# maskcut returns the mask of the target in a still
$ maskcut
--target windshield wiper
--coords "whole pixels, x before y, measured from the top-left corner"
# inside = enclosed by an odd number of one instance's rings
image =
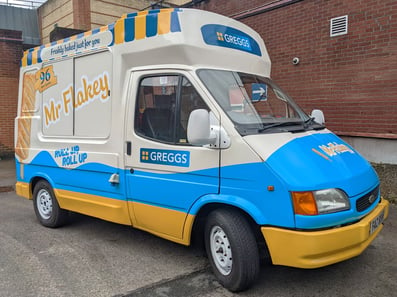
[[[265,126],[265,124],[264,123],[264,127],[260,129],[258,129],[259,134],[260,133],[266,130],[276,127],[288,126],[295,125],[300,125],[305,123],[303,122],[290,121],[288,122],[281,122],[270,124]]]
[[[309,127],[309,126],[315,124],[319,126],[312,129],[317,130],[325,128],[325,126],[316,122],[315,123],[315,119],[314,117],[310,117],[310,118],[304,121],[304,125],[305,129]]]
[[[309,119],[305,120],[304,123],[304,127],[306,128],[312,124],[314,123],[314,119],[313,117],[309,117]]]

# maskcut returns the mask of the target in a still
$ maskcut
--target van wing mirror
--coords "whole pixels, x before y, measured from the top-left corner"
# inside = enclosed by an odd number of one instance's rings
[[[188,142],[193,145],[200,146],[207,146],[211,148],[217,148],[224,149],[229,148],[231,144],[231,140],[225,129],[221,126],[219,121],[212,112],[208,112],[207,110],[203,109],[199,109],[192,111],[189,117],[187,129],[187,134]]]
[[[215,144],[217,139],[215,132],[211,130],[210,119],[210,115],[208,111],[204,109],[197,109],[192,111],[189,117],[187,129],[187,134],[188,142],[193,145],[204,145]]]
[[[314,118],[314,121],[322,125],[325,123],[325,118],[324,114],[321,110],[315,109],[311,112],[311,117]]]

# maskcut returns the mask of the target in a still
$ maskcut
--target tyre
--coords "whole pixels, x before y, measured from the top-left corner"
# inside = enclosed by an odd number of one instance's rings
[[[232,209],[220,209],[212,212],[208,216],[204,231],[206,251],[214,273],[218,280],[224,287],[233,292],[241,291],[246,289],[254,283],[259,275],[260,265],[258,249],[255,237],[249,224],[245,218],[238,212]]]
[[[49,183],[43,180],[41,180],[35,185],[33,193],[33,201],[34,209],[36,216],[41,224],[46,227],[55,228],[63,225],[67,222],[68,212],[60,208],[53,191]]]

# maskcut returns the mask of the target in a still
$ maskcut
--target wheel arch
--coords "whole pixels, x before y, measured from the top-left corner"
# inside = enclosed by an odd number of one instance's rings
[[[219,207],[220,206],[231,207],[237,209],[241,211],[258,225],[266,224],[266,219],[263,214],[257,206],[248,200],[238,196],[233,195],[213,194],[209,194],[211,195],[206,195],[197,200],[192,206],[189,211],[189,214],[197,216],[204,212],[209,208],[211,209],[215,206]]]
[[[259,210],[250,203],[240,198],[228,196],[229,199],[223,199],[217,198],[215,198],[212,194],[211,197],[208,196],[202,199],[193,206],[191,210],[195,216],[191,231],[192,245],[202,245],[204,233],[204,228],[207,216],[213,211],[224,208],[232,209],[237,212],[245,218],[249,224],[258,244],[258,248],[267,250],[266,243],[264,238],[260,230],[260,224],[255,220],[254,216],[259,214]],[[261,214],[260,217],[255,218],[260,221],[264,219]],[[246,203],[241,203],[242,200]]]
[[[33,196],[33,192],[35,187],[39,181],[43,180],[49,183],[49,184],[54,190],[53,182],[51,178],[45,174],[38,174],[34,176],[33,176],[30,181],[29,183],[30,185],[30,194],[32,198]]]

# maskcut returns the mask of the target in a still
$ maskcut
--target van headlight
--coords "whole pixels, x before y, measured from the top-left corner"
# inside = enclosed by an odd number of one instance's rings
[[[292,197],[294,208],[295,214],[306,215],[314,215],[337,212],[350,209],[350,204],[349,200],[347,196],[342,190],[336,189],[324,189],[324,190],[301,192],[292,192]]]

